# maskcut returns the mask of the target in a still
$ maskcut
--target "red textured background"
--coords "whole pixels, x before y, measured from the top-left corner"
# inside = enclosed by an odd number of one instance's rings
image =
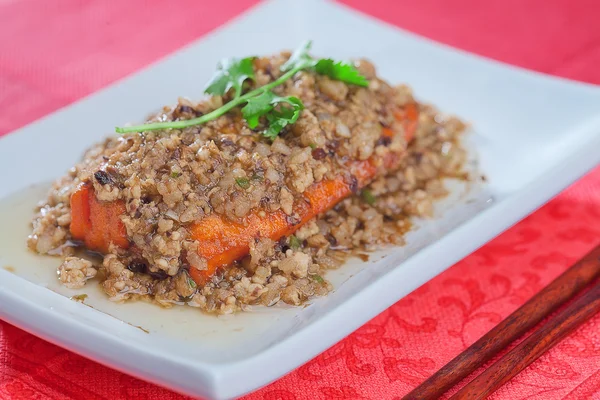
[[[327,352],[273,384],[246,397],[251,400],[332,399],[394,399],[402,396],[497,323],[600,241],[600,167],[595,170],[524,221],[394,305]],[[195,40],[253,4],[254,0],[152,2],[141,0],[124,1],[76,0],[0,0],[0,136],[88,94]],[[489,0],[423,0],[419,1],[345,0],[347,4],[405,28],[443,42],[497,59],[550,74],[600,84],[600,2],[593,0]],[[47,343],[0,320],[0,399],[176,399],[180,395],[119,373]],[[600,315],[576,332],[493,395],[494,399],[600,399]]]

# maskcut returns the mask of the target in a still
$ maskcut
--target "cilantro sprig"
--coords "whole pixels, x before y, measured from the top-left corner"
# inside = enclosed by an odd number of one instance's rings
[[[331,59],[322,59],[316,60],[310,57],[308,53],[311,46],[311,42],[307,41],[293,53],[289,60],[282,66],[282,70],[286,71],[299,66],[304,66],[313,68],[318,74],[325,75],[333,79],[360,86],[368,87],[368,80],[352,65],[348,63],[340,61],[337,62]]]
[[[331,59],[320,59],[315,65],[315,71],[320,74],[328,76],[333,79],[360,86],[368,86],[368,80],[362,75],[359,72],[355,67],[347,63],[339,61],[337,62]]]
[[[205,88],[205,93],[213,95],[222,95],[226,93],[231,89],[234,89],[234,98],[241,96],[243,83],[248,79],[254,80],[254,76],[253,63],[254,57],[248,57],[240,60],[232,58],[233,59],[226,59],[220,62],[217,67],[217,70]]]
[[[263,133],[264,136],[271,139],[275,138],[286,125],[295,123],[299,117],[301,111],[304,107],[300,99],[293,96],[282,97],[278,96],[272,92],[268,91],[261,94],[248,100],[246,105],[242,109],[242,115],[247,122],[249,127],[253,129],[257,127],[261,116],[266,116],[270,126]]]
[[[287,126],[297,121],[304,107],[300,99],[293,96],[280,97],[271,90],[294,76],[297,72],[310,69],[319,74],[328,76],[332,79],[360,86],[368,86],[368,80],[351,64],[330,59],[314,59],[308,54],[312,42],[306,41],[297,49],[293,53],[286,63],[281,66],[282,75],[274,81],[243,94],[243,84],[248,80],[255,80],[253,65],[254,56],[241,59],[227,59],[220,62],[215,73],[205,88],[205,94],[222,96],[233,90],[233,99],[222,106],[208,113],[194,119],[175,121],[160,122],[134,126],[116,128],[117,133],[139,132],[166,129],[180,129],[203,124],[222,116],[236,107],[242,106],[242,114],[249,127],[254,129],[259,126],[261,118],[265,119],[267,123],[262,135],[272,140]]]

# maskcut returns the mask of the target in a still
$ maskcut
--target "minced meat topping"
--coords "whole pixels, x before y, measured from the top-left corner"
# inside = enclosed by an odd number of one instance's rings
[[[79,288],[100,269],[103,289],[115,301],[149,297],[162,305],[187,304],[213,313],[230,313],[255,303],[270,306],[280,301],[298,306],[315,295],[324,295],[333,288],[324,277],[326,269],[337,268],[351,251],[372,249],[388,243],[402,244],[402,234],[410,227],[409,216],[431,216],[433,199],[446,195],[442,179],[449,176],[460,176],[466,155],[459,140],[465,126],[457,119],[443,116],[431,107],[418,104],[419,118],[414,140],[407,144],[402,133],[406,127],[393,116],[397,109],[415,101],[407,86],[392,87],[376,76],[374,66],[363,59],[355,66],[369,81],[369,87],[353,86],[304,70],[274,90],[278,95],[299,97],[305,107],[296,123],[286,127],[273,142],[257,133],[262,127],[250,128],[237,108],[202,126],[112,136],[86,152],[82,161],[54,185],[35,218],[28,245],[39,253],[69,255],[59,270],[61,282]],[[345,166],[349,160],[383,160],[388,152],[402,153],[401,167],[394,171],[385,171],[381,161],[377,178],[367,187],[339,203],[331,210],[304,225],[292,236],[276,241],[265,238],[249,238],[250,254],[214,276],[201,287],[189,277],[189,267],[203,269],[207,262],[196,251],[201,244],[191,237],[187,227],[214,213],[240,224],[251,210],[260,209],[267,213],[280,210],[293,219],[295,201],[315,182],[342,177],[350,183],[354,178]],[[71,220],[69,201],[71,195],[83,181],[92,184],[97,201],[123,201],[127,210],[122,217],[131,246],[126,250],[113,245],[100,266],[74,257],[69,229]],[[150,122],[192,119],[210,112],[229,100],[227,96],[215,96],[198,103],[183,99],[150,118]],[[254,59],[255,81],[247,84],[258,86],[271,82],[281,76],[280,67],[289,57],[289,52],[272,57]],[[383,128],[399,133],[382,141]]]

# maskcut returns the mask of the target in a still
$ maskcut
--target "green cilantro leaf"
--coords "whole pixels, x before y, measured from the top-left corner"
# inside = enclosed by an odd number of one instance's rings
[[[297,98],[292,96],[284,97],[278,96],[270,91],[266,91],[255,97],[248,99],[247,103],[242,109],[242,115],[247,122],[250,128],[255,129],[258,125],[260,117],[265,116],[269,124],[268,129],[262,135],[273,140],[281,131],[284,127],[297,121],[303,106],[302,102]]]
[[[311,57],[308,53],[312,45],[312,41],[305,41],[300,47],[296,49],[287,62],[282,65],[281,70],[284,72],[297,68],[305,69],[312,66],[317,73],[328,76],[333,79],[360,86],[368,86],[368,80],[352,65],[348,63],[340,61],[337,62],[331,59],[324,59],[316,60]]]
[[[254,57],[246,57],[248,58],[238,59],[232,58],[223,60],[217,65],[217,70],[207,85],[205,89],[206,94],[222,96],[227,93],[230,89],[234,88],[234,97],[236,98],[240,96],[242,92],[242,86],[245,80],[249,79],[254,80],[254,76],[253,63]]]
[[[314,66],[316,62],[308,53],[312,45],[312,41],[309,40],[302,43],[292,54],[286,63],[283,64],[280,68],[282,72],[286,72],[296,68],[301,69]]]
[[[196,283],[192,278],[188,276],[187,279],[188,285],[193,289],[197,288],[197,284]]]
[[[328,76],[332,79],[359,86],[367,87],[369,83],[367,79],[352,65],[341,61],[336,62],[331,59],[321,59],[315,64],[314,68],[317,73]]]
[[[242,177],[239,178],[235,178],[236,183],[243,189],[246,189],[250,187],[249,179]]]
[[[361,192],[361,196],[365,202],[371,206],[373,206],[376,202],[376,198],[374,194],[368,189],[363,189]]]
[[[292,249],[297,250],[299,247],[300,249],[301,244],[300,240],[294,235],[291,235],[289,238],[289,245]]]
[[[319,275],[314,275],[313,278],[315,281],[321,284],[325,282],[323,278]]]
[[[273,141],[283,128],[284,128],[288,125],[295,123],[304,107],[301,101],[295,97],[289,97],[289,102],[286,102],[291,105],[291,107],[282,105],[279,110],[274,109],[267,115],[267,119],[269,122],[269,128],[262,134]]]
[[[255,129],[259,122],[259,118],[272,110],[277,102],[278,97],[271,91],[261,93],[257,96],[248,99],[247,104],[242,109],[242,113],[250,128]]]

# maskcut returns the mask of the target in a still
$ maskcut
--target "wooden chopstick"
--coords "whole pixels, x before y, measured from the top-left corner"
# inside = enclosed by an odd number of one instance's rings
[[[600,311],[600,281],[596,283],[589,291],[573,302],[544,325],[533,333],[518,345],[451,397],[451,400],[484,399],[534,361],[579,326]]]
[[[579,292],[600,275],[600,245],[598,245],[528,301],[480,339],[452,360],[419,386],[405,396],[404,400],[416,400],[437,399],[450,388],[486,362],[516,339],[535,326],[543,319]]]

